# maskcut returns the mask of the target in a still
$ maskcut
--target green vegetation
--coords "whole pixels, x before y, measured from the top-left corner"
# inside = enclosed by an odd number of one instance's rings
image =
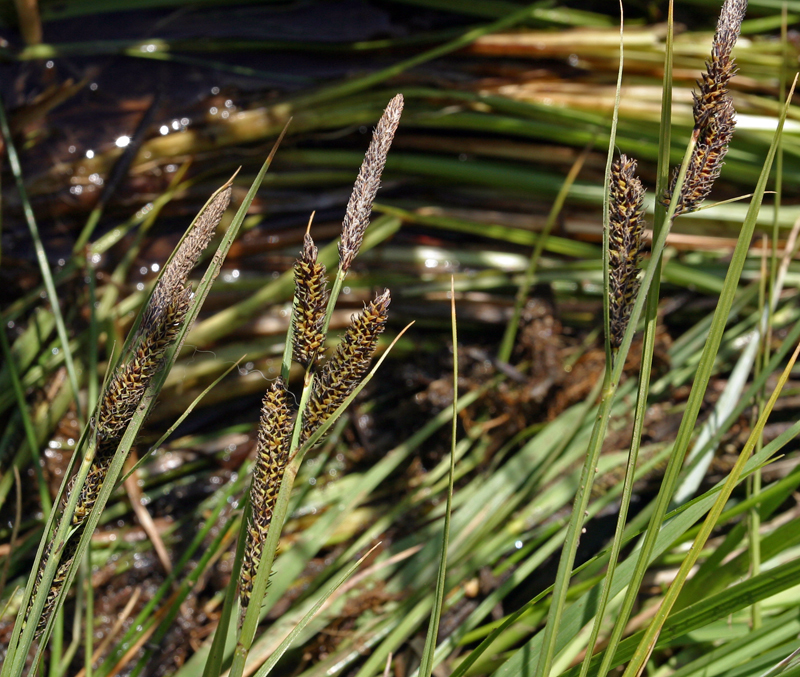
[[[50,40],[57,21],[93,21],[130,4],[19,2],[0,16],[21,38],[0,51],[8,69],[56,69],[86,57],[182,68],[263,83],[245,96],[204,85],[202,111],[162,120],[160,95],[139,103],[126,141],[69,151],[51,166],[36,165],[54,134],[53,117],[92,87],[65,79],[24,102],[0,102],[0,120],[12,182],[4,182],[2,271],[13,297],[1,309],[0,434],[0,677],[30,675],[232,677],[251,675],[634,677],[800,675],[800,620],[796,368],[800,339],[799,211],[792,188],[800,173],[798,110],[791,104],[797,51],[787,33],[800,5],[732,0],[662,9],[648,4],[619,28],[618,17],[544,2],[407,0],[368,5],[386,19],[412,10],[425,31],[353,41],[246,39],[155,30],[151,39]],[[351,64],[349,77],[270,72],[233,57],[263,53]],[[237,6],[231,21],[291,16],[297,5]],[[217,3],[160,2],[146,3],[153,12],[223,11]],[[62,205],[70,241],[58,243],[44,200]],[[24,236],[37,268],[24,266],[18,243]],[[186,232],[178,243],[166,233],[174,221]],[[323,18],[333,5],[310,4]],[[54,248],[71,252],[55,266]]]

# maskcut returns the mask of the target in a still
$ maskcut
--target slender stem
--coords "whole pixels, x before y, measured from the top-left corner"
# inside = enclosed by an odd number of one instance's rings
[[[657,326],[659,294],[663,262],[659,260],[656,265],[654,278],[647,296],[641,364],[631,445],[626,466],[619,514],[592,633],[581,669],[581,677],[587,676],[608,601],[613,578],[621,549],[630,504],[646,414]],[[662,114],[656,194],[661,195],[668,184],[671,128],[673,46],[674,32],[673,3],[671,0],[668,7],[666,46],[661,108]],[[654,215],[653,238],[657,239],[664,229],[666,209],[657,201]],[[622,616],[622,610],[618,610],[611,641],[618,641],[627,622],[627,616]],[[609,666],[602,664],[598,672],[598,677],[604,677]],[[613,655],[614,649],[607,652]]]
[[[552,599],[544,631],[542,652],[535,673],[536,677],[549,677],[555,655],[556,642],[578,546],[591,494],[591,490],[610,412],[619,378],[614,383],[612,372],[612,359],[610,339],[609,236],[609,188],[618,117],[623,66],[623,42],[624,38],[622,6],[620,4],[620,53],[615,100],[605,172],[603,223],[603,256],[604,290],[603,299],[606,359],[601,402],[580,476],[579,488],[576,495],[555,580]],[[632,318],[625,336],[632,333],[630,328],[635,326],[636,320]]]
[[[643,635],[622,677],[639,677],[642,673],[646,663],[652,652],[669,613],[675,603],[692,568],[698,559],[707,540],[716,525],[733,490],[738,482],[742,472],[755,447],[756,440],[761,436],[767,419],[785,384],[800,352],[799,343],[778,382],[767,404],[733,468],[727,478],[681,566],[660,604],[656,613]]]
[[[32,460],[43,511],[46,519],[52,508],[52,503],[47,484],[43,474],[41,457],[39,453],[39,445],[17,369],[17,365],[11,350],[4,328],[0,327],[0,345],[5,363],[8,369],[26,437]]]
[[[85,653],[84,671],[85,677],[93,677],[93,659],[94,649],[93,645],[94,633],[94,591],[92,583],[91,568],[91,548],[88,548],[86,557],[84,561],[87,569],[87,574],[84,578],[84,583],[86,591],[85,618],[86,616],[85,643],[84,649]]]

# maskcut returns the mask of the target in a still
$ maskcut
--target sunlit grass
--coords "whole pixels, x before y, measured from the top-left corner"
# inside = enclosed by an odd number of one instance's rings
[[[173,568],[162,572],[149,537],[130,516],[133,494],[108,486],[91,524],[95,539],[82,538],[74,579],[37,674],[145,675],[163,663],[181,677],[222,674],[361,675],[424,675],[594,675],[622,664],[648,675],[765,674],[791,655],[798,632],[797,557],[800,538],[790,499],[800,482],[794,458],[796,384],[790,374],[758,445],[752,406],[763,408],[800,337],[792,228],[799,215],[791,189],[800,174],[797,108],[782,109],[781,66],[793,62],[795,47],[776,33],[793,18],[754,2],[734,53],[740,70],[732,82],[738,129],[709,201],[746,197],[672,220],[655,199],[667,184],[667,166],[681,163],[693,127],[691,91],[708,55],[718,2],[703,9],[704,24],[677,29],[673,42],[664,24],[638,18],[627,22],[616,132],[612,132],[620,35],[616,17],[536,4],[408,0],[397,11],[445,10],[464,20],[463,27],[351,44],[180,39],[31,42],[6,56],[21,63],[109,54],[201,65],[215,72],[264,78],[266,69],[234,69],[223,57],[238,50],[297,50],[364,60],[359,74],[345,80],[309,82],[292,91],[231,101],[230,115],[204,112],[174,131],[145,130],[127,171],[151,191],[79,219],[87,247],[2,308],[7,340],[0,376],[0,504],[5,519],[0,553],[9,581],[0,594],[6,637],[20,608],[50,504],[59,507],[52,459],[79,446],[80,425],[151,286],[140,262],[164,264],[147,249],[173,211],[193,206],[242,165],[233,189],[238,208],[276,136],[293,119],[249,213],[226,219],[214,246],[233,247],[203,307],[158,391],[138,446],[137,482]],[[269,587],[247,623],[248,640],[237,645],[236,570],[259,396],[283,372],[301,403],[303,370],[285,359],[294,283],[290,269],[311,211],[322,264],[335,267],[338,225],[369,131],[397,90],[405,96],[405,111],[374,218],[329,324],[337,334],[377,289],[392,289],[389,338],[412,319],[417,324],[397,342],[348,417],[332,425],[316,451],[296,467],[281,500],[287,523],[271,537]],[[617,363],[603,346],[601,307],[607,294],[603,236],[603,172],[609,148],[636,157],[647,193],[645,285]],[[122,151],[109,146],[89,158],[63,159],[33,176],[17,172],[33,202],[108,175]],[[106,607],[116,582],[135,600],[111,635],[91,637],[87,616]],[[9,111],[18,130],[58,109],[58,91],[50,101]],[[41,6],[42,19],[113,8],[67,3]],[[30,632],[1,675],[23,675]],[[451,278],[462,349],[451,356],[450,288]],[[758,207],[777,177],[783,183],[776,210]],[[14,467],[33,498],[16,509]],[[203,495],[172,513],[163,507],[197,490]],[[60,318],[40,296],[69,298]],[[15,136],[25,150],[46,142],[23,131]],[[764,265],[761,232],[770,233],[773,260]],[[786,116],[774,169],[776,122]],[[161,653],[176,642],[182,667]],[[528,290],[549,305],[527,307]],[[723,463],[745,449],[738,466]],[[113,627],[98,616],[94,631]],[[645,557],[631,549],[643,537]]]

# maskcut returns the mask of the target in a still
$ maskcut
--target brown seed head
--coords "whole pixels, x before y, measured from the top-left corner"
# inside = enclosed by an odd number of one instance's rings
[[[328,293],[325,266],[317,262],[317,250],[309,233],[304,237],[304,246],[301,258],[295,262],[295,294],[293,324],[293,354],[295,360],[306,368],[314,362],[326,336],[323,331],[328,299]]]
[[[708,196],[721,170],[735,126],[735,113],[728,89],[729,81],[737,71],[731,53],[738,37],[747,5],[746,0],[726,0],[722,8],[712,46],[711,58],[706,64],[707,68],[698,83],[699,91],[693,94],[694,101],[693,110],[697,143],[691,158],[675,211],[675,216],[695,211]],[[668,206],[674,191],[678,174],[677,168],[672,174],[670,184],[661,201]]]
[[[638,266],[641,259],[641,236],[643,228],[643,205],[644,191],[640,180],[635,174],[637,162],[622,154],[612,165],[610,186],[609,237],[610,304],[610,321],[611,343],[614,348],[619,348],[627,326],[632,306],[640,285]]]
[[[348,271],[361,245],[365,231],[368,225],[374,199],[379,188],[381,175],[386,162],[387,155],[396,131],[403,108],[403,97],[399,93],[389,103],[374,132],[372,139],[357,177],[347,206],[339,249],[341,270]]]
[[[361,313],[353,317],[351,323],[333,354],[324,365],[315,379],[312,394],[305,412],[301,437],[301,443],[308,439],[320,425],[333,414],[366,375],[380,335],[385,328],[390,300],[390,291],[386,290],[367,305]]]
[[[269,389],[263,399],[256,456],[250,493],[251,513],[248,523],[246,544],[241,573],[240,596],[243,615],[249,603],[252,588],[271,522],[275,505],[288,460],[293,420],[289,403],[289,398],[283,380],[278,378]]]

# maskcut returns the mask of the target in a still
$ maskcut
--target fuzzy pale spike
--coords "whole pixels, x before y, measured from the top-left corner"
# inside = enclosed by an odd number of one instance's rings
[[[341,271],[348,271],[361,245],[365,231],[368,225],[374,199],[380,186],[381,175],[385,165],[388,152],[395,134],[402,113],[404,100],[402,95],[398,94],[390,101],[377,126],[355,182],[347,207],[339,247]]]
[[[323,331],[327,304],[329,295],[327,287],[325,266],[318,262],[317,257],[318,251],[310,235],[306,233],[301,258],[295,262],[295,289],[293,341],[293,354],[296,361],[306,368],[314,363],[326,336]]]
[[[710,193],[714,183],[719,176],[735,126],[735,112],[728,88],[729,82],[737,70],[731,53],[739,34],[747,5],[746,0],[726,0],[722,8],[712,46],[711,58],[706,64],[706,69],[698,83],[699,92],[693,93],[694,132],[697,136],[697,142],[690,161],[675,211],[675,216],[697,210]],[[670,184],[662,201],[668,206],[676,185],[678,172],[677,167],[672,174]]]
[[[322,423],[333,414],[366,375],[380,335],[385,328],[390,300],[390,291],[386,290],[366,306],[364,310],[353,318],[343,338],[330,358],[321,369],[314,382],[314,388],[305,413],[301,438],[301,442],[307,440]]]
[[[293,419],[284,382],[279,377],[268,390],[263,400],[256,456],[250,493],[251,513],[247,527],[247,537],[241,571],[240,596],[243,617],[249,603],[253,585],[271,522],[276,501],[288,460]]]
[[[77,504],[71,520],[72,526],[79,528],[68,541],[60,558],[60,563],[48,593],[45,607],[37,628],[37,637],[43,632],[70,566],[83,526],[96,502],[117,448],[127,427],[152,379],[162,366],[165,355],[177,336],[186,317],[192,296],[192,289],[188,281],[188,276],[209,243],[231,200],[231,187],[219,192],[197,219],[193,228],[183,241],[164,270],[143,313],[139,328],[133,340],[131,353],[117,367],[104,391],[96,414],[90,422],[96,433],[96,450],[87,478],[81,488]],[[42,559],[34,590],[34,596],[38,590],[45,566],[50,553],[48,548]],[[65,493],[64,506],[69,500],[75,484],[71,484]]]
[[[635,174],[637,162],[622,155],[612,164],[610,185],[609,238],[610,301],[610,323],[611,343],[614,348],[620,347],[629,319],[630,312],[640,285],[638,266],[641,258],[641,236],[643,228],[643,203],[644,191],[640,180]]]

